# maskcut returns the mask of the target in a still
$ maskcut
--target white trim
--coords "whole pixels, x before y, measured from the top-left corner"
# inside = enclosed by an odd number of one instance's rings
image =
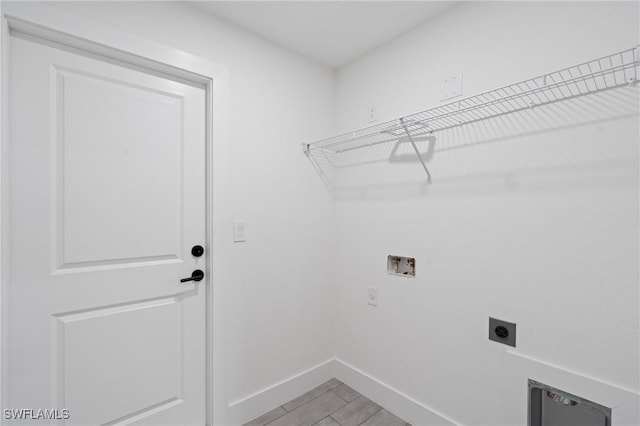
[[[118,30],[95,21],[69,13],[58,8],[35,2],[11,2],[2,4],[3,19],[9,20],[10,28],[42,38],[84,50],[99,55],[156,70],[202,84],[209,84],[214,77],[220,77],[227,74],[227,68],[186,52],[156,43],[152,41]]]
[[[640,424],[640,394],[636,391],[551,364],[514,350],[507,350],[505,358],[504,372],[516,382],[521,383],[523,392],[519,393],[517,405],[526,413],[527,395],[524,391],[528,378],[544,383],[612,408],[612,426],[636,426]],[[367,373],[337,358],[333,362],[334,377],[371,399],[411,424],[425,426],[462,425],[462,423],[432,408],[427,406]]]
[[[334,377],[334,360],[331,359],[261,390],[233,402],[229,403],[230,417],[230,424],[235,425],[241,425],[295,398],[329,380]]]
[[[7,353],[8,349],[5,340],[7,323],[6,318],[7,312],[3,307],[7,299],[6,289],[3,283],[8,281],[8,268],[4,267],[8,253],[8,232],[7,225],[8,217],[7,213],[8,204],[3,201],[8,189],[7,175],[8,173],[6,147],[4,141],[8,141],[8,108],[8,73],[4,71],[4,66],[8,63],[9,51],[9,28],[5,19],[0,22],[0,50],[1,54],[0,75],[0,347],[0,378],[8,377]],[[3,408],[8,406],[6,398],[4,379],[0,383],[0,404]],[[0,419],[0,424],[5,424],[4,420]],[[4,4],[0,3],[0,9]]]
[[[377,403],[396,415],[414,425],[427,426],[455,426],[461,424],[442,414],[357,368],[352,366],[341,360],[334,358],[249,395],[229,403],[229,425],[241,425],[295,398],[332,378],[340,380],[361,394]]]
[[[0,3],[2,15],[0,42],[2,46],[1,87],[0,91],[1,103],[0,131],[2,136],[0,151],[0,228],[3,247],[0,247],[0,325],[2,348],[0,352],[0,373],[4,379],[7,367],[5,322],[6,285],[7,245],[6,192],[6,144],[8,132],[8,113],[7,78],[9,66],[9,30],[18,31],[111,60],[159,73],[204,87],[207,98],[207,247],[207,270],[211,272],[207,278],[207,423],[219,423],[224,413],[216,412],[224,405],[218,401],[226,401],[225,396],[214,392],[214,375],[224,374],[224,365],[220,365],[221,355],[217,354],[223,346],[219,336],[213,336],[214,283],[224,280],[228,273],[213,254],[220,245],[214,238],[213,230],[222,228],[221,217],[217,210],[222,203],[217,203],[218,194],[216,190],[221,184],[216,180],[221,176],[216,169],[223,161],[224,145],[227,135],[226,123],[228,104],[228,68],[191,54],[150,41],[66,12],[58,8],[39,3]],[[2,379],[0,383],[0,402],[6,407],[6,380]]]
[[[334,370],[336,378],[370,399],[382,406],[389,411],[413,425],[428,426],[437,426],[460,425],[460,423],[441,413],[427,406],[387,384],[357,368],[339,359],[334,359]]]

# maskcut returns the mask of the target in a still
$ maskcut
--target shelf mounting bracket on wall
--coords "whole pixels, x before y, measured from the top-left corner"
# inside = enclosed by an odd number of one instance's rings
[[[404,117],[399,119],[402,126],[407,136],[409,141],[413,147],[419,160],[427,175],[427,181],[429,184],[432,182],[431,175],[423,159],[419,150],[412,137],[411,133],[408,128],[404,121]]]

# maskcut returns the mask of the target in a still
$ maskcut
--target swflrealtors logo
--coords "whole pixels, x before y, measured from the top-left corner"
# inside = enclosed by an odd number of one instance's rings
[[[9,420],[61,420],[70,418],[69,409],[3,409],[4,419]]]

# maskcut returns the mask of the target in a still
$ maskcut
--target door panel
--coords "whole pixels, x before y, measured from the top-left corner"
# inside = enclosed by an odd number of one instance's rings
[[[196,244],[205,246],[205,90],[15,36],[11,36],[10,104],[11,114],[9,197],[10,223],[9,326],[9,408],[68,409],[70,417],[50,424],[81,425],[106,424],[205,425],[206,335],[205,280],[200,283],[179,283],[180,278],[188,277],[195,268],[207,272],[204,257],[194,258],[189,250]],[[47,424],[41,420],[26,420],[15,424]]]
[[[59,383],[63,388],[59,389],[60,395],[64,397],[64,405],[73,415],[90,424],[102,424],[138,411],[142,407],[150,407],[163,402],[171,402],[182,398],[181,386],[183,365],[179,350],[182,330],[180,304],[173,298],[158,301],[132,304],[113,308],[103,308],[81,313],[57,316],[57,341],[62,351],[57,367]]]
[[[180,255],[182,185],[181,174],[183,143],[183,111],[182,98],[174,95],[126,85],[94,76],[77,74],[56,69],[57,84],[56,97],[60,99],[53,113],[59,128],[57,150],[59,180],[57,190],[59,220],[56,233],[60,241],[59,264],[62,268],[91,264],[128,263],[160,258],[177,259]]]

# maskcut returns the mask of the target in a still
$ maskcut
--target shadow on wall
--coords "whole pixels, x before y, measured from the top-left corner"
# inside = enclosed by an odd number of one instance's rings
[[[413,148],[405,136],[369,146],[341,152],[314,150],[309,153],[310,161],[334,198],[346,200],[371,200],[433,196],[458,196],[496,194],[512,191],[524,192],[593,190],[598,187],[636,187],[638,179],[638,140],[640,116],[638,86],[634,85],[557,102],[450,128],[415,138],[414,141],[433,177],[433,184],[429,185]]]

